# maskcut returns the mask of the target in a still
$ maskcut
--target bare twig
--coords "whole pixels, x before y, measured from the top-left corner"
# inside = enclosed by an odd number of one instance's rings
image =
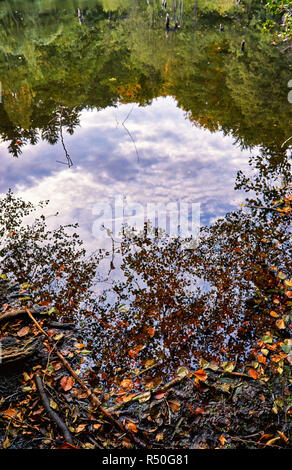
[[[55,422],[62,432],[67,442],[68,442],[73,445],[73,440],[71,435],[66,425],[56,412],[51,408],[50,404],[44,389],[42,381],[39,375],[37,373],[35,376],[35,383],[38,390],[40,394],[44,407],[54,422]]]

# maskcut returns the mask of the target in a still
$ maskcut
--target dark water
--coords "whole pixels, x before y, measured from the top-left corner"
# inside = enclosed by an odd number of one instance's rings
[[[94,314],[81,319],[92,358],[107,379],[119,369],[121,377],[128,371],[159,363],[160,367],[152,370],[166,373],[181,365],[194,366],[202,356],[229,359],[248,357],[257,337],[270,326],[271,320],[267,313],[270,307],[273,278],[270,267],[275,262],[291,276],[291,264],[287,217],[275,219],[268,211],[242,212],[240,206],[246,196],[244,190],[250,185],[257,204],[270,205],[278,194],[276,188],[289,186],[291,178],[289,140],[291,133],[292,107],[288,100],[288,81],[292,78],[291,59],[273,45],[271,37],[264,34],[239,13],[219,19],[218,12],[201,12],[194,16],[192,2],[186,2],[175,12],[170,1],[171,21],[179,20],[180,30],[166,34],[164,27],[165,13],[158,2],[129,2],[62,2],[62,9],[57,2],[0,2],[2,36],[0,44],[2,99],[0,107],[0,192],[4,195],[8,189],[29,201],[50,200],[46,213],[50,227],[77,221],[80,226],[79,232],[89,253],[105,246],[112,250],[112,239],[96,237],[93,224],[99,224],[97,204],[113,203],[115,197],[126,197],[129,203],[148,204],[189,203],[200,204],[201,242],[196,250],[182,251],[173,239],[158,243],[126,239],[113,258],[109,256],[100,268],[101,276],[107,280],[96,287],[99,294],[108,286],[109,292],[97,302]],[[273,236],[276,240],[284,237],[282,251],[271,244]],[[239,170],[246,176],[241,185],[235,182]],[[79,24],[76,7],[83,9],[84,21]],[[112,221],[110,216],[102,221],[112,230]],[[247,51],[242,54],[240,46],[244,36]],[[260,241],[270,235],[270,245]],[[219,31],[219,22],[224,22],[224,31]],[[225,217],[232,210],[234,215]]]

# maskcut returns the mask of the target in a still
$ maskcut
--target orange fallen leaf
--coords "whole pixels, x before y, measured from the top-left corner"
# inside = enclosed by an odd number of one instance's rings
[[[135,423],[129,422],[128,424],[127,422],[127,426],[129,430],[135,433],[139,432],[138,431],[136,426]]]
[[[286,327],[285,323],[283,319],[280,319],[276,321],[276,326],[280,329],[285,329]]]
[[[274,311],[271,311],[270,314],[272,317],[277,318],[280,316],[279,314]]]
[[[226,440],[223,435],[220,435],[219,440],[222,446],[224,446],[226,442]]]
[[[22,328],[17,332],[17,336],[19,337],[22,337],[28,334],[30,330],[30,327],[27,326]]]
[[[155,335],[155,329],[151,327],[148,328],[148,333],[151,338]]]
[[[125,379],[120,383],[122,384],[120,384],[122,388],[131,390],[133,387],[133,382],[129,379]]]
[[[73,377],[65,376],[63,376],[60,382],[61,386],[64,391],[68,391],[71,390],[75,383],[75,381]]]
[[[201,381],[206,381],[208,377],[208,376],[204,369],[200,369],[196,371],[195,370],[194,374],[197,379]]]
[[[18,410],[13,408],[10,408],[6,410],[3,413],[3,417],[6,418],[12,418],[16,416],[18,412]]]
[[[250,376],[254,379],[257,379],[258,378],[258,374],[255,369],[249,369],[248,372]]]

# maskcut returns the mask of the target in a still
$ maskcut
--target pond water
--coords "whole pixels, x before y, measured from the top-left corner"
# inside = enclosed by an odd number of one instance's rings
[[[112,238],[98,238],[93,229],[99,214],[95,204],[111,203],[117,195],[137,204],[199,203],[201,228],[206,226],[201,247],[186,260],[173,240],[167,247],[151,242],[146,251],[142,240],[125,241],[125,252],[116,254],[115,267],[111,255],[100,268],[103,277],[111,268],[107,281],[110,295],[115,294],[115,300],[108,301],[107,294],[93,315],[81,317],[84,334],[93,353],[92,362],[107,377],[118,370],[122,377],[130,366],[136,370],[159,363],[153,373],[167,373],[180,365],[195,366],[203,351],[210,357],[245,360],[250,353],[257,335],[271,325],[264,312],[268,308],[267,294],[259,291],[272,283],[269,265],[277,259],[280,267],[288,272],[291,266],[286,238],[283,253],[259,248],[256,242],[265,236],[267,228],[287,234],[287,221],[270,220],[266,212],[251,215],[240,212],[249,179],[256,181],[251,190],[265,206],[275,198],[275,185],[289,186],[290,166],[289,139],[291,133],[292,107],[287,98],[289,80],[292,76],[291,59],[274,46],[270,36],[264,34],[239,11],[220,17],[217,11],[193,10],[192,2],[179,2],[179,9],[174,10],[174,1],[168,6],[172,24],[177,18],[181,26],[178,31],[165,32],[165,11],[158,1],[143,2],[67,1],[61,9],[56,2],[14,2],[0,4],[2,37],[0,45],[2,102],[0,106],[0,191],[3,197],[9,188],[29,202],[50,199],[46,212],[49,227],[78,222],[80,235],[89,253],[100,248],[112,248]],[[245,184],[235,189],[238,171],[246,176]],[[76,7],[82,8],[84,20],[80,25]],[[231,210],[238,214],[232,219],[223,219]],[[247,43],[245,52],[240,51],[243,37]],[[108,217],[105,222],[112,231],[112,219]],[[135,258],[128,244],[141,255]],[[104,283],[98,285],[99,295],[104,288]],[[215,224],[222,217],[222,226]],[[218,29],[223,21],[224,31]]]

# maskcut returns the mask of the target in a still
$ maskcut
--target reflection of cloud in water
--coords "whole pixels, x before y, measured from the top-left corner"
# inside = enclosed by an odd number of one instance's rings
[[[8,154],[4,143],[0,147],[1,159],[0,192],[5,193],[10,186],[18,194],[34,202],[45,199],[50,199],[49,213],[61,212],[57,219],[50,217],[50,222],[56,221],[63,224],[78,221],[81,227],[80,234],[92,250],[99,246],[99,241],[94,239],[91,233],[94,217],[91,210],[97,202],[107,202],[117,194],[128,195],[132,201],[146,205],[147,202],[162,203],[185,201],[201,203],[201,223],[207,223],[238,205],[242,198],[240,194],[233,191],[236,169],[247,170],[249,153],[233,146],[231,137],[225,137],[220,133],[214,133],[194,127],[188,120],[172,98],[159,98],[149,107],[135,107],[125,123],[135,142],[139,153],[139,161],[132,141],[122,125],[133,105],[121,105],[117,108],[110,108],[97,112],[84,111],[81,115],[81,127],[76,129],[74,136],[64,135],[68,150],[74,163],[73,168],[69,169],[55,162],[62,159],[62,148],[60,144],[52,146],[42,142],[35,146],[28,145],[19,159],[14,159]]]

